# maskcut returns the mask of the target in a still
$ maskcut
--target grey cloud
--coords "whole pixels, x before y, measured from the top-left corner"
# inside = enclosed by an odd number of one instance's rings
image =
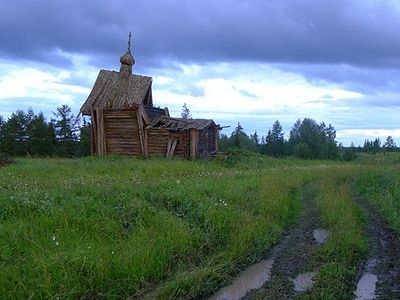
[[[28,59],[57,64],[66,62],[57,57],[53,50],[57,48],[70,52],[92,55],[96,65],[101,65],[121,54],[126,44],[126,33],[132,29],[134,36],[134,52],[141,62],[156,67],[161,59],[170,59],[199,62],[244,60],[251,61],[298,63],[341,63],[382,67],[399,66],[400,40],[400,11],[398,2],[388,1],[356,0],[352,1],[304,0],[266,0],[182,1],[175,0],[145,1],[77,1],[18,0],[0,2],[0,25],[3,29],[0,33],[0,55],[12,59]]]

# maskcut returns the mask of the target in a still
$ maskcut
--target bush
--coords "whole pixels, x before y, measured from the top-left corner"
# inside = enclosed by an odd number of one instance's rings
[[[8,165],[9,164],[13,163],[13,162],[12,158],[8,155],[4,153],[0,153],[0,166]]]
[[[314,155],[311,149],[307,143],[298,143],[294,148],[294,155],[299,158],[304,159],[313,159],[314,157]]]
[[[342,157],[344,161],[351,161],[357,158],[357,155],[355,151],[351,149],[348,149],[344,151]]]

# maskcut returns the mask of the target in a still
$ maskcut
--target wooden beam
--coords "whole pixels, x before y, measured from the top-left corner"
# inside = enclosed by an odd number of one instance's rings
[[[144,137],[143,124],[142,113],[141,115],[140,109],[138,109],[136,115],[138,124],[139,132],[139,137],[141,149],[141,152],[144,157],[145,154]]]
[[[191,129],[190,132],[190,159],[196,159],[198,154],[198,145],[199,131],[195,129]]]
[[[171,149],[169,155],[170,158],[172,158],[177,144],[177,139],[175,139],[172,144]]]
[[[170,137],[168,140],[167,150],[166,157],[169,157],[172,143],[172,139]]]
[[[97,128],[96,115],[95,110],[94,112],[92,108],[91,111],[91,149],[91,153],[92,155],[96,155],[97,153]]]
[[[146,125],[149,125],[150,124],[150,120],[144,108],[143,109],[143,105],[142,104],[139,108],[141,115]]]
[[[218,128],[216,126],[215,128],[215,150],[217,154],[219,150],[219,149],[220,133]]]
[[[104,125],[103,109],[99,108],[96,110],[97,114],[97,138],[98,136],[97,143],[97,151],[98,155],[105,155],[106,153],[105,144]]]
[[[149,156],[148,143],[148,131],[146,128],[144,131],[144,156],[147,157]]]

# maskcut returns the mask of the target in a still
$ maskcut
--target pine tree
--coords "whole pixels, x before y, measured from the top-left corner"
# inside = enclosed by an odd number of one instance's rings
[[[395,150],[396,149],[396,145],[394,140],[392,136],[388,136],[383,146],[385,150],[390,152]]]
[[[259,136],[258,135],[256,130],[253,135],[250,135],[250,139],[253,141],[256,146],[258,146],[260,142]]]
[[[90,155],[91,151],[91,146],[90,142],[91,142],[90,138],[91,130],[91,125],[88,121],[87,123],[84,117],[83,119],[83,124],[81,128],[80,129],[80,135],[79,148],[79,152],[80,156],[85,156]]]
[[[266,146],[266,154],[273,156],[280,157],[284,155],[284,134],[282,130],[282,127],[278,120],[276,120],[273,125],[271,130],[269,130],[267,136],[265,140]]]
[[[50,123],[46,122],[44,115],[40,112],[38,115],[34,115],[32,111],[32,113],[29,117],[30,121],[27,128],[28,136],[28,151],[30,154],[43,156],[48,155],[46,156],[52,155],[54,150],[55,144],[55,131],[53,125]]]
[[[62,156],[69,157],[76,155],[76,147],[78,140],[78,135],[77,133],[79,129],[79,119],[72,114],[70,106],[64,105],[57,108],[57,112],[52,112],[59,120],[53,120],[54,126],[56,131],[57,149],[58,154]]]
[[[181,117],[184,119],[191,119],[192,117],[189,109],[186,104],[185,102],[184,105],[182,107]]]
[[[379,138],[376,138],[373,143],[372,146],[372,150],[373,154],[375,154],[379,152],[380,151],[381,143]]]
[[[13,156],[15,155],[20,156],[28,154],[27,148],[28,134],[27,136],[28,117],[23,110],[18,110],[14,113],[12,113],[11,117],[3,124],[1,132],[2,137],[1,146],[1,151]]]
[[[236,147],[240,147],[241,145],[241,136],[244,135],[243,127],[239,124],[241,123],[239,121],[238,124],[233,133],[232,132],[233,144]]]

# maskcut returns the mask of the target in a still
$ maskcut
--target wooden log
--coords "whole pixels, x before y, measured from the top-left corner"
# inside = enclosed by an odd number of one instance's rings
[[[92,108],[91,111],[91,123],[92,121],[91,128],[91,141],[92,139],[91,148],[91,153],[92,155],[96,155],[97,153],[97,137],[98,139],[97,132],[97,128],[96,115],[95,110],[94,112]]]
[[[172,143],[172,139],[171,138],[169,139],[168,140],[167,150],[166,157],[169,157]]]
[[[197,159],[198,147],[199,131],[195,129],[191,129],[190,132],[190,159]]]
[[[169,155],[169,157],[173,157],[174,153],[177,143],[177,139],[175,139],[172,144]]]
[[[138,110],[136,115],[138,123],[139,133],[139,138],[140,142],[141,152],[143,156],[145,155],[144,142],[143,122],[142,115],[140,111],[141,110]]]
[[[216,154],[219,150],[219,143],[220,137],[219,130],[216,126],[215,128],[215,148]]]
[[[144,156],[147,157],[149,156],[148,141],[148,132],[146,129],[144,132]]]
[[[105,155],[106,151],[105,152],[105,147],[104,128],[103,109],[99,108],[96,110],[97,118],[97,137],[98,135],[97,151],[98,155]]]
[[[150,120],[142,104],[139,108],[139,110],[140,114],[144,121],[146,125],[150,124]]]

